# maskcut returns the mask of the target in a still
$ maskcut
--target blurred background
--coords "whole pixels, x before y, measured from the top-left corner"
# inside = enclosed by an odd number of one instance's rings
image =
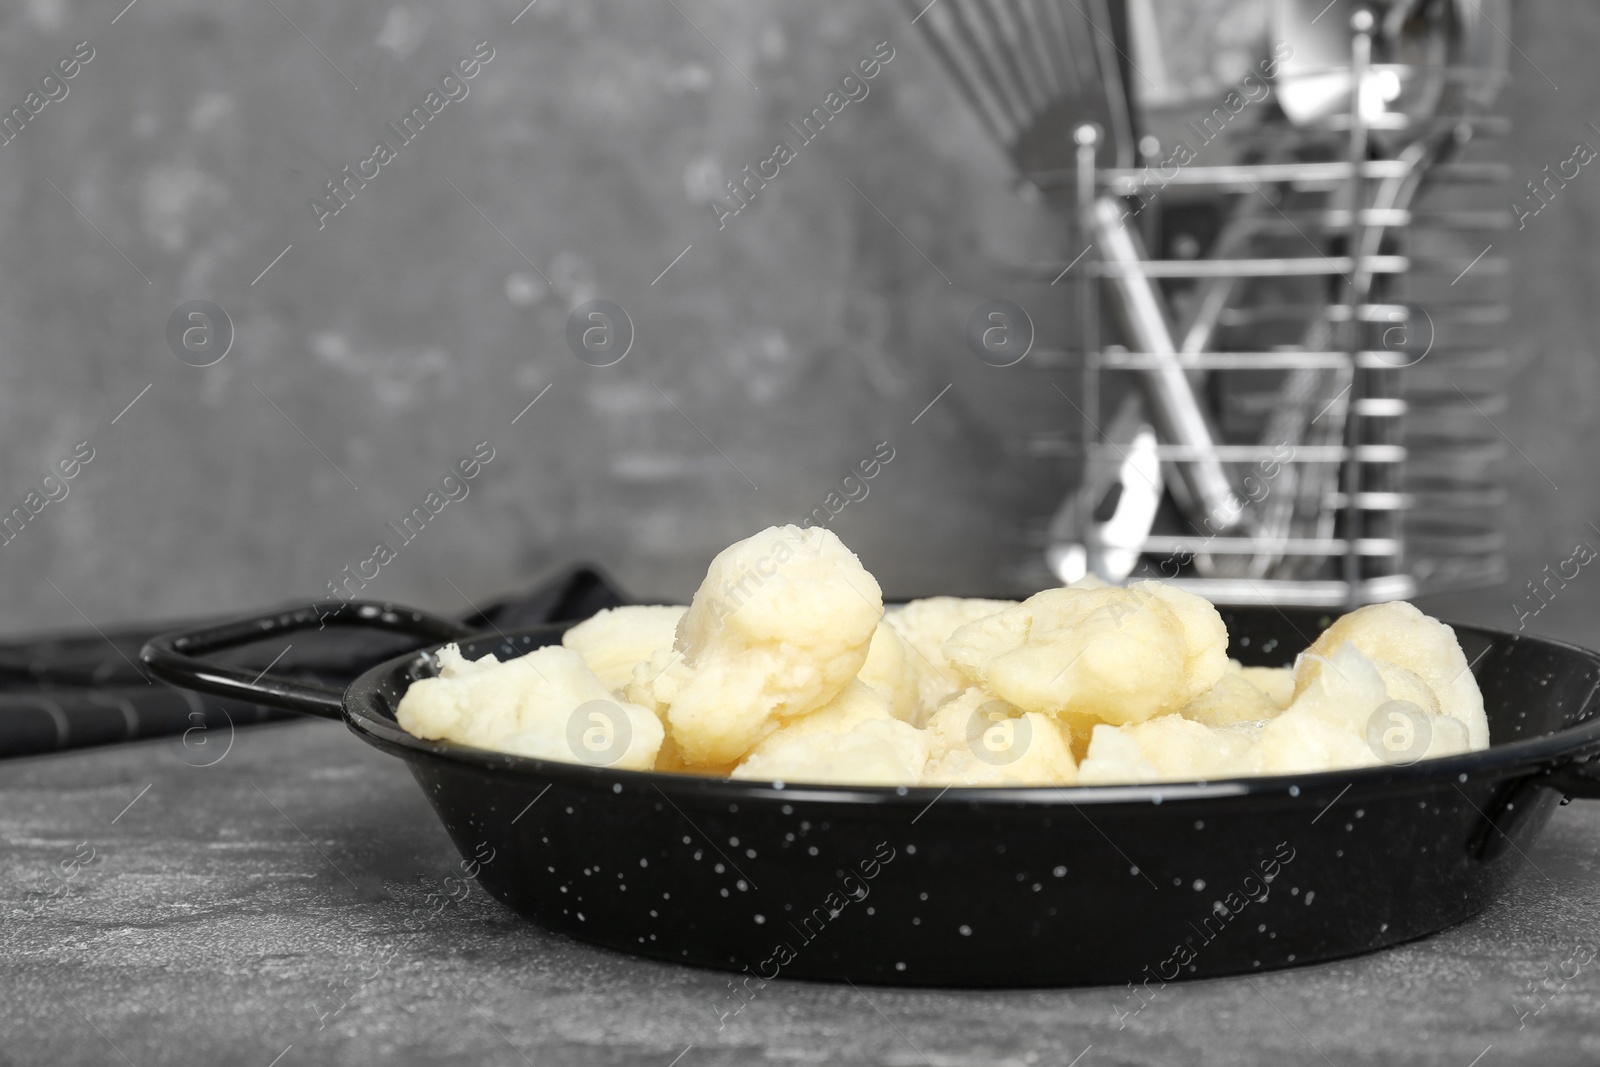
[[[1043,525],[1078,477],[1075,461],[1016,447],[1029,434],[1077,434],[1076,375],[1039,359],[999,368],[973,357],[962,332],[976,305],[1000,297],[1028,309],[1042,349],[1067,345],[1074,312],[1064,288],[1018,268],[1065,259],[1073,240],[1039,198],[1019,195],[1012,168],[897,4],[710,0],[317,5],[300,0],[21,0],[0,9],[0,108],[27,107],[28,123],[0,151],[0,512],[18,506],[83,441],[94,458],[0,550],[5,634],[231,612],[319,596],[383,542],[400,547],[362,594],[457,614],[579,559],[596,562],[637,598],[686,600],[716,550],[768,524],[802,520],[885,442],[893,457],[831,524],[892,596],[1029,593]],[[1422,601],[1438,615],[1600,644],[1600,579],[1585,568],[1531,617],[1528,584],[1600,539],[1600,486],[1591,461],[1600,384],[1593,343],[1600,180],[1583,170],[1535,217],[1491,237],[1510,271],[1489,280],[1510,303],[1503,406],[1483,413],[1505,448],[1503,582]],[[1510,85],[1496,106],[1512,126],[1492,147],[1514,177],[1492,209],[1585,143],[1600,145],[1589,109],[1599,89],[1600,8],[1530,2],[1515,6]],[[754,166],[884,41],[893,52],[877,76],[737,216],[720,219],[708,205],[747,164]],[[1256,61],[1238,42],[1261,34],[1261,4],[1216,4],[1166,32],[1213,35],[1207,61],[1219,91]],[[594,298],[621,306],[635,331],[626,359],[606,367],[578,360],[566,341],[569,312]],[[202,368],[176,358],[167,331],[178,306],[199,299],[223,308],[234,334],[225,358]],[[494,452],[470,487],[405,544],[392,530],[484,441]],[[490,57],[409,143],[389,131],[474,50]],[[381,137],[399,150],[331,216],[329,183],[367,159]],[[42,80],[85,41],[92,52],[58,98],[32,107]]]

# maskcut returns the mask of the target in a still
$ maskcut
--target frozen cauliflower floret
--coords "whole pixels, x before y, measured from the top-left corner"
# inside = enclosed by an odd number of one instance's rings
[[[955,668],[996,695],[1028,711],[1067,717],[1086,727],[1096,720],[1120,725],[1176,711],[1215,685],[1227,670],[1226,630],[1214,607],[1200,597],[1144,581],[1127,588],[1045,590],[1016,606],[959,628],[943,646]]]
[[[435,655],[439,666],[439,678],[456,678],[489,670],[501,664],[494,654],[488,654],[476,661],[465,659],[456,643],[444,645]]]
[[[1295,687],[1293,667],[1246,667],[1231,661],[1230,672],[1239,676],[1269,697],[1278,708],[1286,708],[1293,702]]]
[[[756,746],[751,754],[759,753],[786,740],[816,734],[838,734],[847,732],[866,722],[895,720],[889,698],[858,679],[850,682],[837,696],[822,707],[805,715],[790,719]]]
[[[887,700],[893,717],[916,726],[922,725],[921,687],[922,683],[918,654],[891,624],[884,620],[877,626],[870,644],[867,658],[858,676],[858,680],[875,690]]]
[[[659,653],[637,668],[627,689],[628,699],[664,713],[673,740],[689,763],[714,765],[737,761],[784,722],[816,710],[837,696],[862,668],[882,612],[881,592],[875,580],[830,530],[787,526],[769,528],[718,553],[678,627],[673,653]]]
[[[1078,785],[1134,784],[1156,781],[1161,778],[1161,773],[1144,755],[1137,740],[1127,728],[1101,723],[1093,727],[1087,755],[1078,767]]]
[[[1372,714],[1389,698],[1384,682],[1371,660],[1354,647],[1343,646],[1322,662],[1315,678],[1307,682],[1289,708],[1264,728],[1253,759],[1254,772],[1264,774],[1319,771],[1335,767],[1373,766],[1382,761],[1369,744],[1365,731]]]
[[[1190,699],[1209,689],[1227,672],[1229,635],[1220,614],[1211,602],[1199,596],[1156,581],[1146,581],[1132,584],[1125,592],[1135,594],[1145,593],[1160,599],[1178,618],[1184,637],[1184,667]]]
[[[1370,661],[1382,680],[1389,699],[1413,703],[1427,714],[1437,716],[1444,714],[1435,691],[1416,673],[1386,661],[1374,659]]]
[[[685,677],[683,671],[668,679],[667,671],[682,661],[684,654],[673,645],[653,652],[647,660],[634,665],[631,678],[620,694],[633,703],[649,708],[665,721],[666,712],[671,696],[675,694],[676,687]]]
[[[1230,671],[1213,689],[1177,714],[1117,727],[1102,723],[1094,728],[1087,754],[1079,768],[1080,785],[1180,780],[1212,780],[1243,775],[1290,774],[1415,761],[1468,751],[1467,729],[1457,720],[1439,713],[1431,691],[1414,672],[1373,660],[1349,643],[1336,648],[1289,707],[1280,711],[1264,693],[1251,694],[1239,671]]]
[[[1291,668],[1246,667],[1227,658],[1228,635],[1216,609],[1199,597],[1150,581],[1123,588],[1092,582],[1042,592],[1021,603],[948,597],[919,600],[884,615],[879,586],[831,531],[772,527],[717,554],[690,607],[629,607],[603,612],[566,632],[562,643],[501,663],[493,655],[469,662],[454,644],[439,650],[439,677],[414,682],[397,709],[398,722],[414,735],[540,758],[740,779],[849,785],[1034,786],[1200,780],[1398,764],[1482,748],[1489,742],[1481,694],[1451,629],[1402,602],[1364,608],[1336,621]]]
[[[1337,619],[1302,656],[1296,667],[1296,699],[1312,684],[1323,668],[1318,657],[1324,658],[1341,645],[1350,643],[1373,661],[1398,667],[1414,674],[1432,690],[1441,713],[1460,722],[1466,729],[1471,751],[1486,748],[1489,743],[1488,726],[1481,693],[1452,629],[1406,602],[1397,601],[1366,606]]]
[[[1080,782],[1096,783],[1169,780],[1213,780],[1248,773],[1249,758],[1256,731],[1248,724],[1214,727],[1176,715],[1165,715],[1117,729],[1103,723],[1094,728],[1088,754],[1080,769]]]
[[[648,661],[657,650],[672,648],[675,637],[675,628],[687,609],[680,606],[625,606],[601,611],[565,632],[561,645],[579,653],[605,686],[614,693],[620,693],[632,679],[635,666]]]
[[[439,652],[441,675],[412,682],[395,711],[400,727],[419,738],[449,740],[475,747],[564,762],[585,762],[627,769],[651,769],[664,736],[660,721],[645,708],[618,701],[575,651],[557,646],[544,647],[501,663],[491,655],[477,661],[465,661],[456,645],[447,645]]]
[[[1469,750],[1466,728],[1456,719],[1431,713],[1426,705],[1419,705],[1403,694],[1415,692],[1416,677],[1390,673],[1388,680],[1378,664],[1352,643],[1337,645],[1303,686],[1291,707],[1264,726],[1251,758],[1251,771],[1258,774],[1280,774],[1377,765],[1386,762],[1408,763]]]
[[[1276,717],[1283,709],[1271,697],[1249,681],[1241,673],[1230,671],[1217,681],[1215,685],[1179,710],[1179,714],[1185,719],[1209,726],[1226,726],[1240,723],[1257,722]]]
[[[926,733],[892,717],[889,703],[882,695],[859,681],[852,681],[840,695],[822,708],[791,721],[762,740],[731,774],[736,779],[871,785],[901,785],[916,782],[928,757],[929,740]]]
[[[932,748],[921,784],[943,786],[1012,786],[1072,784],[1078,778],[1068,731],[1053,717],[1024,711],[974,686],[940,706],[926,725]]]
[[[919,668],[919,719],[924,722],[943,701],[962,691],[971,682],[957,671],[944,654],[943,643],[961,626],[1016,606],[1016,602],[973,598],[935,597],[910,602],[885,614],[885,620],[909,644]]]
[[[1255,723],[1239,723],[1211,727],[1174,715],[1166,715],[1127,727],[1145,756],[1164,777],[1209,780],[1237,776],[1247,771],[1247,760],[1256,736]]]

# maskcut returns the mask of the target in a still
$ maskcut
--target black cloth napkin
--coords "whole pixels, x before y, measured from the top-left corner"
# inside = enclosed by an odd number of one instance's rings
[[[296,717],[294,713],[172,688],[139,664],[139,650],[152,637],[198,623],[181,620],[98,632],[60,634],[34,640],[0,643],[0,758],[161,736],[181,735],[186,753],[203,762],[205,743],[218,736],[210,731]],[[341,687],[369,667],[418,646],[417,640],[374,631],[333,628],[294,635],[294,641],[239,650],[231,662]],[[510,631],[546,623],[576,621],[627,600],[599,570],[577,564],[525,593],[501,598],[464,617],[461,622],[476,630]]]

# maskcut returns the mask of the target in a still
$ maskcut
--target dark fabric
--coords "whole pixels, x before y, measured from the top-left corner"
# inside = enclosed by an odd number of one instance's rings
[[[182,735],[186,755],[204,761],[204,743],[212,730],[296,717],[292,713],[178,690],[153,677],[139,663],[139,651],[149,638],[196,623],[181,620],[106,631],[54,635],[34,640],[0,643],[0,758],[159,736]],[[390,634],[332,628],[298,635],[286,647],[267,644],[240,650],[231,662],[333,685],[343,685],[368,667],[415,648],[417,642]],[[627,601],[614,585],[594,567],[579,565],[563,571],[527,592],[495,600],[461,619],[475,629],[509,631],[550,622],[575,621]]]

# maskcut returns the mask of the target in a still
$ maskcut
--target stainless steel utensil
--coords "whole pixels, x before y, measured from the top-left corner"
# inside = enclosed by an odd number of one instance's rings
[[[1383,14],[1373,49],[1393,56],[1426,58],[1432,63],[1425,82],[1411,79],[1421,90],[1395,99],[1388,114],[1400,113],[1408,121],[1394,133],[1384,136],[1381,108],[1370,112],[1377,126],[1372,135],[1405,167],[1379,182],[1371,200],[1370,215],[1375,221],[1357,229],[1357,266],[1352,279],[1352,305],[1369,301],[1375,277],[1358,265],[1378,255],[1391,226],[1380,220],[1408,216],[1411,205],[1435,166],[1460,150],[1472,136],[1472,119],[1491,106],[1498,93],[1509,44],[1493,25],[1494,19],[1483,10],[1484,0],[1412,0],[1391,5]],[[1360,382],[1351,379],[1343,401],[1333,406],[1330,422],[1341,426],[1369,397],[1358,395]],[[1389,471],[1390,476],[1366,487],[1371,497],[1401,500],[1398,471]],[[1319,506],[1314,535],[1332,535],[1334,510]],[[1327,344],[1327,323],[1317,322],[1308,338],[1312,347]],[[1310,560],[1295,560],[1288,573],[1304,573]],[[1380,437],[1397,444],[1401,438],[1396,425]],[[1448,117],[1446,122],[1429,125],[1436,111]],[[1488,4],[1504,7],[1502,0],[1486,0]],[[1347,509],[1357,506],[1345,493]]]
[[[1063,503],[1050,523],[1046,562],[1062,584],[1071,584],[1090,574],[1113,584],[1124,582],[1136,569],[1163,495],[1164,485],[1156,431],[1146,418],[1139,393],[1125,396],[1114,418],[1104,427],[1105,449],[1092,454],[1085,465],[1083,482]]]
[[[1350,16],[1338,8],[1330,9],[1325,0],[1276,0],[1273,6],[1273,39],[1289,42],[1294,52],[1278,67],[1278,101],[1286,116],[1297,126],[1306,127],[1346,118],[1357,103],[1363,121],[1381,143],[1391,131],[1405,131],[1414,127],[1414,121],[1436,114],[1445,88],[1445,71],[1456,14],[1455,0],[1399,0],[1377,5],[1371,67],[1358,87],[1352,71]]]
[[[1024,174],[1063,169],[1075,162],[1078,131],[1093,128],[1097,150],[1115,165],[1127,166],[1133,159],[1134,131],[1104,0],[1083,0],[1066,7],[1043,0],[944,0],[931,7],[907,0],[934,51],[952,73],[959,88]],[[1202,533],[1232,530],[1242,518],[1225,466],[1214,455],[1218,437],[1185,372],[1171,359],[1141,375],[1148,409],[1163,439],[1176,447],[1182,457],[1170,460],[1176,499]],[[1131,345],[1142,352],[1176,356],[1162,293],[1137,267],[1145,256],[1136,233],[1122,223],[1123,208],[1110,197],[1097,207],[1090,224],[1103,263],[1109,265],[1106,292]],[[1080,544],[1094,539],[1086,527],[1075,538]],[[1079,516],[1083,510],[1069,503],[1062,514]]]
[[[1373,51],[1384,59],[1427,64],[1426,69],[1374,67],[1376,76],[1389,75],[1411,87],[1408,92],[1370,92],[1362,102],[1363,117],[1374,124],[1380,146],[1405,166],[1379,182],[1369,206],[1346,204],[1347,211],[1363,206],[1369,222],[1362,226],[1350,215],[1359,250],[1351,280],[1352,303],[1367,302],[1375,279],[1363,265],[1379,253],[1391,221],[1409,218],[1409,206],[1432,168],[1463,145],[1472,128],[1458,121],[1492,105],[1500,79],[1474,76],[1502,69],[1507,44],[1477,0],[1404,0],[1382,9]],[[1283,64],[1276,86],[1283,111],[1298,127],[1315,128],[1351,105],[1352,70],[1347,20],[1326,15],[1325,4],[1283,0],[1275,5],[1275,26],[1294,47],[1294,60]],[[1331,540],[1336,512],[1325,504],[1336,487],[1327,478],[1336,468],[1327,464],[1290,465],[1264,512],[1258,536],[1263,548],[1245,569],[1256,578],[1283,566],[1281,577],[1304,577],[1322,562],[1315,556],[1281,558],[1272,549],[1295,535]],[[1352,382],[1349,372],[1301,367],[1285,375],[1262,444],[1326,446],[1342,440]],[[1233,288],[1231,278],[1206,281],[1183,349],[1187,352],[1203,351]],[[1329,322],[1320,316],[1308,329],[1302,349],[1321,352],[1334,341]],[[1219,255],[1229,255],[1250,215],[1238,213],[1217,243]],[[1313,420],[1309,407],[1331,392],[1334,397]],[[1374,486],[1394,499],[1399,500],[1398,485]],[[1438,108],[1451,120],[1429,124]],[[1442,66],[1446,59],[1459,65],[1453,72]]]
[[[1124,223],[1125,207],[1114,197],[1102,196],[1094,204],[1094,234],[1105,269],[1109,300],[1121,327],[1134,349],[1157,361],[1140,375],[1150,411],[1163,441],[1181,446],[1188,458],[1172,463],[1176,476],[1171,486],[1180,507],[1188,514],[1203,537],[1235,530],[1246,517],[1216,448],[1221,439],[1210,416],[1196,396],[1187,373],[1178,360],[1178,351],[1167,323],[1164,302],[1153,281],[1140,268],[1147,258],[1136,230]]]
[[[1218,458],[1261,464],[1271,484],[1251,535],[1219,537],[1198,546],[1190,539],[1152,534],[1146,552],[1195,553],[1199,577],[1181,574],[1176,584],[1221,602],[1343,606],[1481,582],[1495,573],[1494,485],[1482,467],[1494,452],[1491,426],[1454,389],[1458,379],[1478,403],[1495,390],[1475,374],[1505,357],[1459,329],[1497,321],[1494,303],[1444,286],[1474,265],[1471,285],[1478,286],[1497,264],[1479,251],[1493,236],[1475,239],[1456,232],[1497,228],[1490,211],[1409,209],[1430,178],[1457,187],[1506,181],[1503,164],[1447,160],[1473,134],[1496,136],[1506,124],[1481,115],[1505,75],[1497,56],[1509,47],[1486,3],[1457,0],[1453,9],[1405,0],[1406,16],[1384,19],[1397,5],[1370,4],[1331,11],[1352,42],[1346,75],[1348,112],[1309,120],[1304,127],[1279,121],[1281,155],[1253,153],[1235,166],[1196,162],[1162,178],[1166,198],[1233,195],[1251,204],[1213,245],[1214,260],[1169,259],[1144,263],[1143,275],[1200,282],[1177,364],[1191,374],[1228,375],[1217,387],[1228,436]],[[1098,196],[1139,194],[1151,179],[1146,171],[1107,167],[1090,158],[1069,174],[1036,176],[1036,180],[1076,189],[1081,213],[1092,217]],[[1088,354],[1085,385],[1094,398],[1101,373],[1144,372],[1164,361],[1101,348],[1091,305],[1085,307],[1080,345]],[[1384,61],[1400,53],[1384,34],[1405,36],[1427,26],[1456,27],[1447,39],[1449,61],[1418,71]],[[1406,88],[1442,84],[1437,104],[1416,90],[1356,106],[1369,74],[1394,74]],[[1209,278],[1245,278],[1231,294],[1212,295]],[[1426,405],[1414,426],[1405,419],[1411,403]],[[1408,321],[1414,346],[1396,337]],[[1440,257],[1435,240],[1461,250]],[[1440,347],[1418,368],[1436,334]],[[1037,435],[1035,448],[1049,450],[1048,435]]]

